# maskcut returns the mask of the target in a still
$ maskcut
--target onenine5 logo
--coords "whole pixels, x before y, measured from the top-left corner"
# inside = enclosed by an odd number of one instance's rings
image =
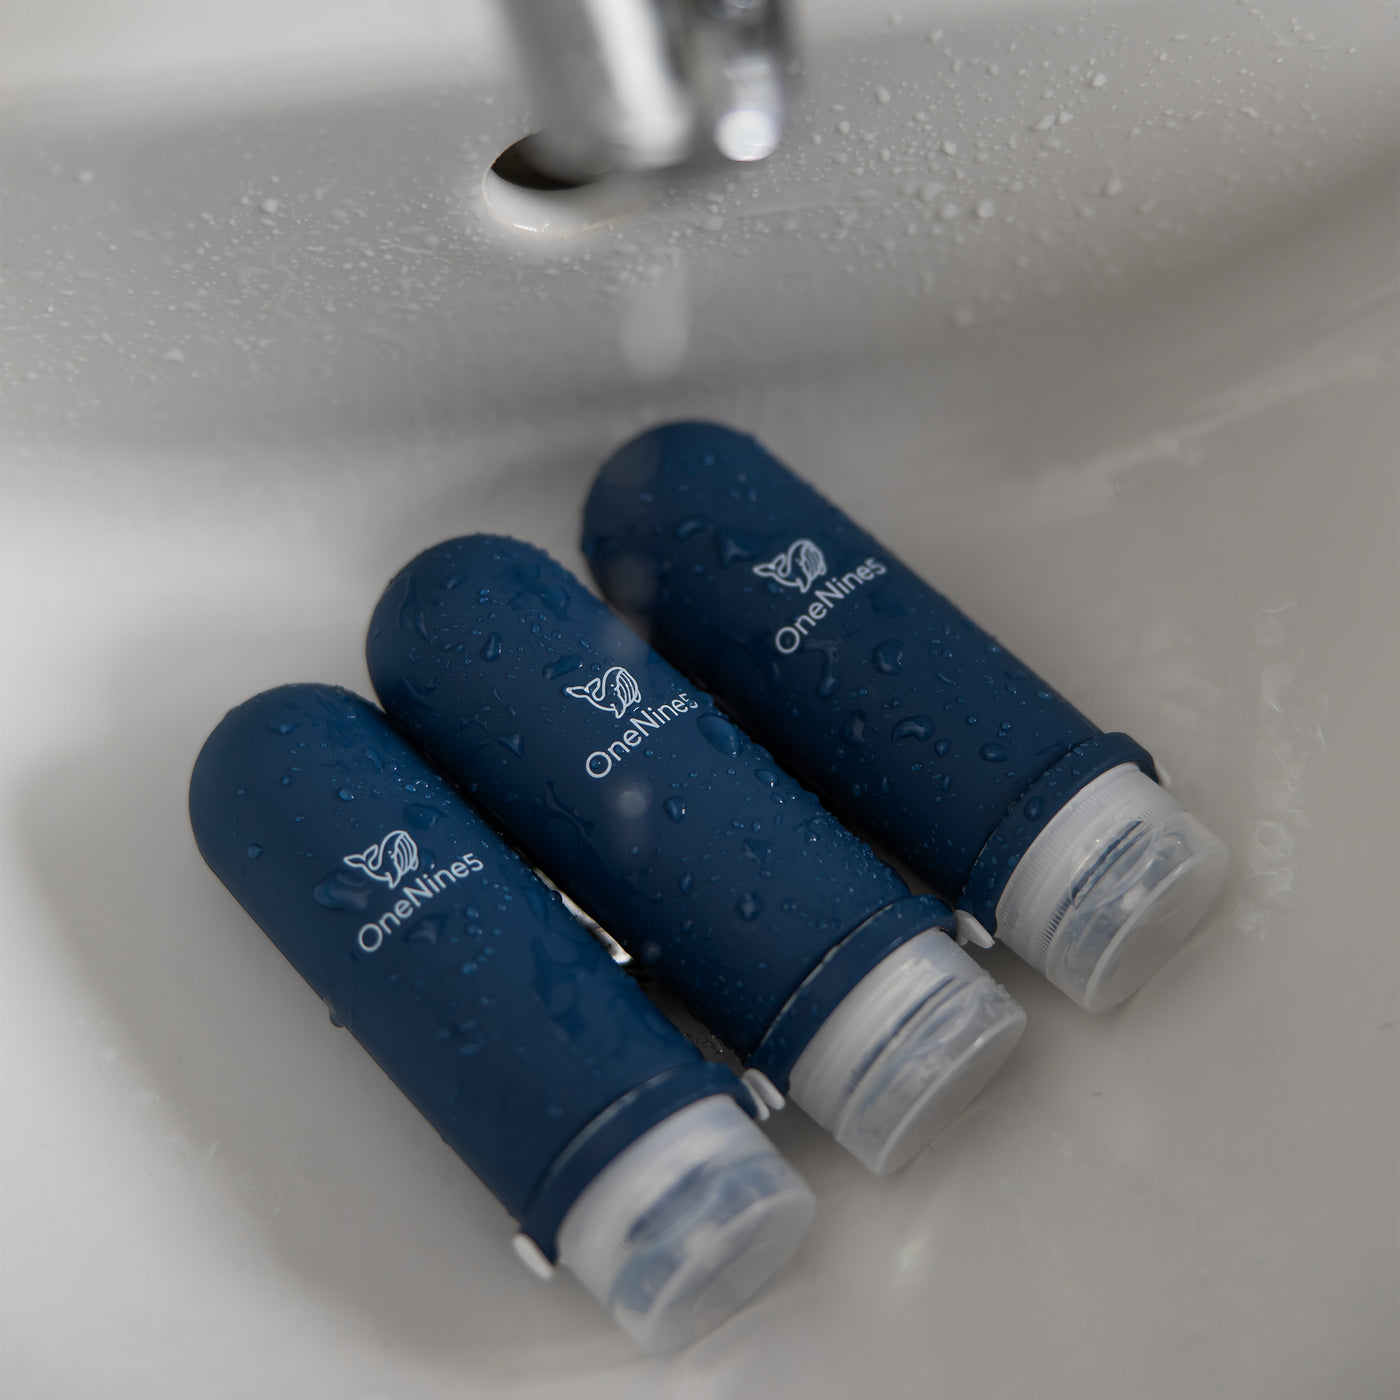
[[[805,595],[814,581],[827,573],[827,567],[824,554],[813,541],[801,537],[771,560],[752,566],[752,572],[757,576],[771,579],[783,587],[794,588]]]
[[[484,868],[484,863],[471,852],[464,853],[450,864],[425,872],[410,884],[403,884],[405,877],[420,867],[420,851],[412,837],[404,830],[394,830],[368,849],[343,856],[343,863],[368,875],[391,890],[400,889],[401,897],[378,920],[364,924],[358,931],[357,940],[360,948],[367,953],[377,952],[389,934],[400,927],[421,907],[451,886]]]
[[[638,684],[629,671],[619,666],[612,666],[600,676],[593,678],[585,684],[565,687],[566,693],[575,698],[585,699],[596,708],[613,714],[615,718],[623,718],[630,707],[640,702],[641,694]]]
[[[603,749],[593,750],[585,760],[585,770],[592,779],[604,779],[634,750],[643,744],[647,732],[655,730],[684,713],[701,708],[683,690],[669,701],[653,708],[647,707],[634,710],[622,735]],[[641,700],[640,686],[628,670],[619,666],[613,666],[585,684],[564,687],[564,693],[574,698],[586,700],[595,708],[622,720]]]
[[[803,639],[827,613],[861,587],[887,572],[886,566],[874,557],[870,557],[853,569],[815,588],[814,598],[807,608],[774,633],[773,642],[780,654],[791,654],[799,648]],[[811,540],[797,539],[784,551],[771,560],[752,567],[754,574],[806,594],[815,582],[828,574],[824,553]]]

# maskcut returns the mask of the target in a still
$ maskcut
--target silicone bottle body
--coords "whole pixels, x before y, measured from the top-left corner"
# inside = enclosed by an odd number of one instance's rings
[[[1083,935],[1081,910],[1051,912],[1049,924],[1006,920],[1002,899],[1013,869],[1071,798],[1112,770],[1138,769],[1137,805],[1157,809],[1155,773],[1149,754],[1125,734],[1105,734],[979,627],[751,438],[715,425],[683,422],[652,430],[623,447],[601,470],[585,510],[584,549],[603,594],[647,632],[659,649],[713,692],[844,819],[873,836],[957,904],[966,928],[996,932],[1071,995],[1096,1009],[1132,992],[1188,934],[1224,877],[1225,849],[1192,817],[1158,834],[1135,884],[1145,890],[1131,934],[1125,934],[1126,910]],[[1111,897],[1096,878],[1105,843],[1128,838],[1139,817],[1128,800],[1124,827],[1094,837],[1045,876],[1050,885],[1014,902],[1018,911],[1055,905],[1060,894],[1077,888],[1100,912]]]
[[[700,1020],[783,1093],[800,1055],[846,995],[900,946],[921,933],[951,929],[950,911],[931,897],[914,897],[900,879],[587,589],[539,549],[499,536],[472,536],[428,549],[393,579],[374,613],[367,648],[370,673],[385,708],[487,811],[528,856],[649,969],[677,991]],[[980,1005],[996,993],[1001,1057],[1019,1033],[1022,1013],[941,931],[931,954],[947,965],[939,985],[954,984]],[[892,1027],[862,1028],[883,1045]]]
[[[750,1214],[726,1206],[731,1232],[779,1217],[775,1268],[805,1228],[811,1196],[734,1103],[751,1098],[727,1068],[706,1063],[518,856],[370,703],[333,686],[297,685],[266,692],[231,711],[207,740],[196,763],[190,787],[190,816],[200,851],[211,868],[357,1040],[522,1226],[522,1254],[547,1270],[566,1224],[581,1238],[576,1204],[663,1127],[703,1104],[717,1106],[687,1140],[693,1161],[713,1166],[710,1194],[742,1166]],[[607,1266],[589,1262],[590,1286],[642,1342],[680,1335],[665,1299],[639,1304],[635,1279],[622,1317]],[[677,1264],[677,1238],[650,1242],[671,1262],[662,1271],[684,1293],[696,1280]],[[626,1250],[604,1229],[614,1269]],[[628,1222],[631,1251],[645,1235]]]

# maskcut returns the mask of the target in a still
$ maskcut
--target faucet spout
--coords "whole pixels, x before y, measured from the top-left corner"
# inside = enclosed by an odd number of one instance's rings
[[[531,143],[531,158],[549,175],[569,182],[594,179],[613,171],[644,172],[715,158],[749,162],[769,156],[781,140],[794,67],[784,0],[503,0],[503,8],[541,119],[541,130]]]

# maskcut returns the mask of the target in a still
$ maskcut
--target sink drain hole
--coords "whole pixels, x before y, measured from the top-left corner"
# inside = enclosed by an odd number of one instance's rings
[[[543,193],[580,190],[596,182],[585,178],[572,180],[561,177],[545,169],[537,159],[535,137],[526,136],[501,152],[490,168],[490,173],[502,181],[521,190]]]
[[[618,175],[572,180],[553,172],[537,159],[535,137],[527,136],[502,151],[485,174],[482,189],[485,205],[496,222],[514,231],[555,239],[576,236],[611,223],[643,203],[644,185],[636,178]]]

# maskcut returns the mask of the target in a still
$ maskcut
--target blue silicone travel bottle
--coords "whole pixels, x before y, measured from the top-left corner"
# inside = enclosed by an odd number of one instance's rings
[[[518,856],[369,702],[334,686],[289,684],[232,709],[207,740],[195,764],[188,803],[197,845],[209,866],[323,1001],[520,1224],[516,1252],[540,1275],[562,1261],[645,1350],[684,1346],[739,1308],[794,1251],[814,1211],[811,1193],[747,1115],[752,1096],[727,1068],[705,1062]]]
[[[751,438],[713,423],[677,423],[650,430],[623,447],[602,468],[586,505],[583,548],[603,594],[685,672],[706,686],[840,815],[905,861],[957,905],[962,938],[988,945],[993,933],[1082,1006],[1102,1011],[1143,986],[1195,930],[1223,882],[1229,856],[1221,842],[1159,787],[1149,753],[1123,733],[1103,733],[992,638]]]
[[[952,913],[932,897],[914,897],[903,882],[580,582],[538,548],[499,536],[476,535],[441,544],[416,558],[390,583],[373,615],[367,647],[370,674],[386,711],[476,800],[528,857],[666,985],[749,1066],[746,1077],[777,1106],[786,1092],[877,1173],[897,1169],[955,1117],[1005,1059],[1025,1024],[1020,1007],[951,939]]]

